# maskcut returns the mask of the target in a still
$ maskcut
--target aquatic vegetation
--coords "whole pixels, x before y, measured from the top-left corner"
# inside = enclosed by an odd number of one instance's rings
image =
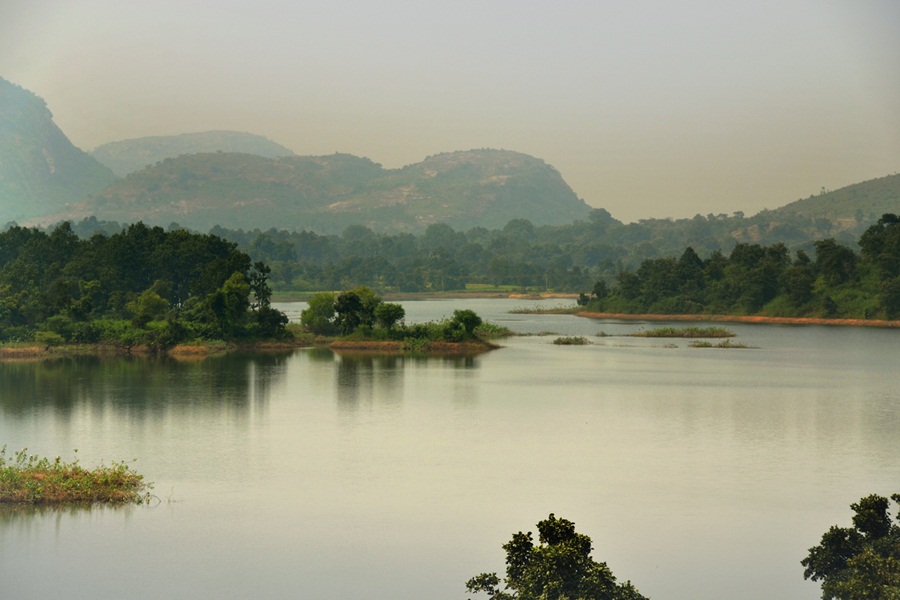
[[[710,341],[701,340],[691,341],[688,345],[693,348],[726,348],[745,349],[750,347],[742,343],[736,343],[729,339],[726,339],[716,344],[712,344]]]
[[[681,328],[669,327],[663,327],[631,334],[631,336],[636,337],[665,338],[722,338],[735,337],[736,334],[732,331],[722,327],[711,326],[707,327],[702,327],[690,326]]]
[[[592,343],[586,338],[582,336],[576,336],[574,337],[561,337],[554,339],[552,343],[556,345],[588,345]]]
[[[546,314],[576,314],[584,309],[576,304],[574,305],[551,307],[540,305],[529,307],[519,307],[509,310],[510,314],[533,314],[537,315]]]
[[[64,462],[58,457],[52,460],[27,453],[27,447],[7,458],[5,445],[0,450],[0,503],[114,503],[118,504],[146,502],[149,498],[148,490],[151,486],[143,481],[143,477],[125,463],[114,462],[109,466],[101,466],[91,470],[83,468],[77,462]]]

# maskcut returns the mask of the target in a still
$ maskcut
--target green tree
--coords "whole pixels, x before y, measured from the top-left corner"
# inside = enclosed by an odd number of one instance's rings
[[[378,325],[385,329],[390,330],[405,317],[405,310],[400,304],[394,303],[382,303],[375,307],[374,315]]]
[[[882,280],[900,276],[900,217],[894,214],[884,214],[875,225],[868,228],[861,236],[859,242],[862,252],[862,256],[877,267]]]
[[[531,532],[514,534],[511,540],[503,546],[507,556],[506,561],[507,566],[504,591],[500,589],[501,580],[496,573],[483,573],[469,580],[465,586],[470,593],[484,592],[493,600],[646,600],[631,583],[617,584],[616,579],[605,563],[598,563],[590,557],[592,543],[590,537],[575,532],[574,523],[565,519],[558,519],[551,513],[548,519],[538,522],[539,544],[534,546]]]
[[[889,499],[873,494],[850,506],[854,512],[852,529],[833,526],[822,536],[820,544],[809,549],[809,555],[800,562],[805,567],[804,578],[822,582],[822,600],[897,600],[900,596],[900,526],[892,521],[889,512]],[[900,494],[893,494],[890,498],[900,505]]]
[[[878,297],[879,303],[884,312],[887,319],[894,319],[900,316],[900,275],[884,282],[882,285],[881,291]]]
[[[474,335],[474,331],[478,326],[482,324],[482,320],[478,314],[469,309],[463,309],[459,310],[455,310],[450,324],[455,328],[461,328],[465,333],[466,337],[470,338]]]
[[[364,311],[363,302],[357,293],[351,291],[347,291],[338,295],[334,303],[334,308],[335,314],[334,323],[341,335],[348,335],[354,331],[363,323],[362,316]]]
[[[271,270],[268,266],[257,260],[248,272],[247,278],[249,283],[251,292],[255,300],[251,307],[253,310],[262,309],[266,309],[270,308],[272,292],[268,284],[268,281]]]
[[[324,335],[328,335],[332,334],[336,331],[336,327],[333,321],[335,314],[335,304],[336,298],[334,294],[330,292],[322,292],[314,295],[308,300],[308,307],[301,312],[301,326],[313,333]]]
[[[852,280],[856,273],[856,267],[857,257],[851,249],[838,243],[832,238],[815,242],[816,260],[816,267],[826,284],[835,286]]]
[[[150,289],[143,292],[135,301],[128,303],[127,308],[132,314],[132,324],[137,327],[142,327],[151,321],[157,320],[165,314],[169,307],[168,302],[158,294]]]

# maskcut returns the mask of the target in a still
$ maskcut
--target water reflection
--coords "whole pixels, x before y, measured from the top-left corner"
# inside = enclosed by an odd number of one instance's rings
[[[361,401],[371,402],[377,396],[385,403],[395,404],[402,400],[403,390],[403,377],[404,357],[396,355],[361,355],[345,354],[339,356],[336,369],[337,395],[338,404],[343,408],[357,408]]]
[[[168,358],[128,357],[71,357],[45,361],[23,362],[0,362],[0,413],[10,418],[51,409],[59,416],[65,417],[84,407],[96,408],[109,407],[137,415],[163,412],[173,407],[182,407],[215,409],[222,406],[245,408],[252,404],[264,404],[270,396],[272,387],[283,377],[284,367],[290,354],[267,353],[250,355],[235,354],[198,360],[185,361]]]
[[[395,354],[353,353],[337,353],[335,374],[338,404],[343,408],[353,409],[358,407],[361,402],[389,405],[400,403],[404,396],[407,371],[413,369],[439,369],[443,367],[455,371],[473,370],[479,367],[478,356],[460,355],[435,357],[416,354],[407,355]]]

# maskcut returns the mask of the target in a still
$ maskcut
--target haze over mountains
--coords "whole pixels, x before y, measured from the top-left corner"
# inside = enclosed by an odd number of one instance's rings
[[[291,150],[261,136],[243,132],[223,131],[210,131],[169,136],[153,136],[113,142],[102,145],[89,152],[92,156],[112,170],[117,176],[122,177],[152,165],[161,160],[185,154],[224,152],[244,153],[270,158],[295,155]]]
[[[460,231],[474,227],[500,228],[513,219],[526,219],[537,225],[562,225],[588,217],[592,208],[577,196],[557,170],[539,159],[513,151],[487,149],[442,153],[399,169],[386,169],[369,159],[346,154],[323,156],[295,156],[291,150],[262,137],[247,133],[219,131],[141,138],[104,144],[88,154],[75,147],[57,127],[43,100],[29,91],[0,78],[0,224],[13,221],[27,224],[77,220],[91,216],[124,223],[140,221],[163,226],[175,223],[203,231],[218,225],[228,228],[309,230],[336,233],[351,225],[364,225],[375,231],[419,233],[432,223],[445,223]],[[858,230],[887,212],[900,213],[900,175],[892,175],[803,199],[764,213],[768,230],[777,229],[779,222],[796,215],[832,221],[823,231]],[[749,233],[736,231],[735,237],[746,238]]]
[[[23,220],[56,211],[67,203],[99,191],[117,179],[115,174],[107,167],[73,145],[53,121],[51,113],[42,98],[0,77],[0,224],[13,220]]]

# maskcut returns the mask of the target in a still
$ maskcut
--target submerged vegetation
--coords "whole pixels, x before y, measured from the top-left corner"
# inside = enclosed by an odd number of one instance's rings
[[[691,326],[681,328],[669,327],[665,327],[629,334],[633,337],[664,338],[728,338],[736,336],[734,332],[725,328],[712,326],[710,327],[701,327]]]
[[[94,469],[86,469],[77,462],[64,462],[58,457],[53,460],[28,454],[26,449],[17,452],[8,458],[6,454],[6,445],[0,448],[0,503],[58,504],[63,503],[139,503],[147,501],[149,485],[128,464],[114,461],[111,466],[101,466]]]
[[[572,337],[559,337],[553,340],[552,344],[559,345],[588,345],[592,343],[586,338],[582,336],[574,336]]]
[[[751,347],[739,342],[734,342],[730,339],[726,339],[715,344],[705,340],[695,340],[688,344],[690,348],[723,348],[746,349]]]

